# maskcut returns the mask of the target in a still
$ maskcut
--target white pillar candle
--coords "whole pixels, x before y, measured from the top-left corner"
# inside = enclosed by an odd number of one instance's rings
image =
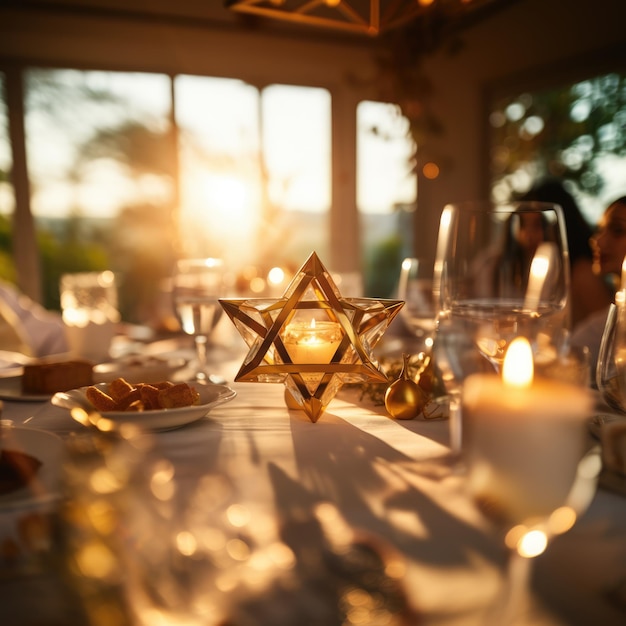
[[[553,380],[533,378],[531,345],[524,339],[518,338],[511,345],[504,361],[502,378],[496,375],[475,374],[469,377],[464,384],[462,397],[465,440],[463,446],[468,465],[470,488],[476,500],[510,522],[520,523],[536,516],[543,517],[564,504],[575,477],[577,466],[584,452],[586,436],[586,420],[591,414],[593,406],[591,394],[587,388]]]

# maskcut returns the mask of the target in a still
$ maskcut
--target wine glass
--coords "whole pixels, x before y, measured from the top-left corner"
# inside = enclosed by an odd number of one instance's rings
[[[526,601],[532,559],[545,551],[551,538],[570,529],[592,500],[602,463],[598,446],[588,449],[587,419],[593,409],[593,397],[587,387],[572,383],[567,379],[533,379],[533,356],[529,342],[524,338],[516,338],[507,349],[502,377],[492,374],[473,375],[466,379],[463,390],[463,414],[466,427],[463,450],[466,461],[468,491],[479,509],[501,535],[508,550],[508,568],[504,592],[493,613],[493,623],[504,626],[514,623]]]
[[[216,258],[178,259],[173,280],[173,298],[175,311],[183,331],[194,338],[196,358],[194,377],[197,381],[221,383],[224,379],[208,372],[207,353],[209,339],[222,313],[218,298],[223,295],[224,277],[223,260]]]
[[[398,286],[398,298],[405,303],[400,312],[401,317],[417,343],[416,348],[421,359],[431,354],[438,312],[433,293],[433,262],[425,259],[415,258],[405,258],[402,263]]]
[[[468,375],[487,366],[496,371],[500,369],[507,346],[514,337],[522,334],[530,340],[536,354],[557,351],[563,346],[566,332],[569,283],[569,257],[564,220],[560,206],[550,203],[520,202],[503,205],[472,202],[446,205],[441,216],[435,263],[434,291],[439,304],[438,328],[435,340],[435,361],[440,368],[444,384],[449,394],[451,442],[452,453],[460,453],[462,424],[460,403],[460,386]]]
[[[595,381],[604,401],[611,407],[622,414],[626,414],[626,291],[622,289],[615,294],[615,303],[610,305],[602,335],[595,374]]]
[[[546,341],[561,342],[566,325],[569,287],[569,256],[564,218],[560,206],[550,203],[518,202],[505,205],[474,203],[451,204],[445,207],[439,234],[439,280],[441,309],[444,315],[464,320],[478,348],[497,370],[501,365],[505,350],[513,336],[524,335],[530,339],[536,351],[544,349]]]

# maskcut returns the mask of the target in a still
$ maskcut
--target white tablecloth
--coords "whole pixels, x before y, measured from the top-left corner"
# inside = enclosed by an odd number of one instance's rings
[[[329,559],[311,559],[311,555],[325,555],[329,544],[341,545],[363,535],[385,556],[389,549],[401,565],[399,583],[416,615],[404,623],[483,626],[486,612],[501,591],[505,554],[497,538],[487,532],[481,518],[465,497],[462,473],[457,472],[448,454],[448,421],[394,421],[385,416],[384,409],[359,400],[358,390],[343,390],[315,425],[302,412],[286,410],[281,385],[232,384],[238,395],[233,401],[215,409],[207,418],[182,429],[154,435],[154,455],[170,462],[175,474],[177,511],[194,510],[194,525],[216,526],[214,510],[196,500],[204,480],[226,478],[231,489],[223,506],[239,505],[245,524],[226,530],[232,540],[246,533],[261,557],[268,546],[287,545],[296,561],[279,572],[292,581],[292,588],[253,588],[217,594],[233,602],[232,609],[240,625],[333,624],[310,608],[325,601],[324,593],[314,594],[320,581],[336,574],[323,571]],[[626,581],[626,497],[600,489],[588,511],[571,531],[555,539],[545,554],[534,560],[533,595],[522,625],[626,624],[626,605],[620,606],[608,596],[621,581]],[[68,624],[65,602],[54,590],[54,572],[40,574],[0,579],[0,604],[3,624]],[[4,418],[20,423],[47,405],[5,401]],[[58,430],[67,430],[66,417],[56,415]],[[280,620],[267,606],[281,606]],[[355,535],[338,533],[341,528],[350,529]],[[41,424],[35,416],[28,426]],[[49,412],[46,427],[52,426]],[[370,626],[385,626],[369,621]]]

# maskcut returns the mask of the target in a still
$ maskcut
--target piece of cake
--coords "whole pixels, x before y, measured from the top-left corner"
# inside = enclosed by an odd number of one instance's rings
[[[69,360],[56,362],[44,361],[28,364],[23,367],[22,384],[22,391],[26,393],[45,394],[51,394],[93,384],[93,366],[91,362],[82,360]]]

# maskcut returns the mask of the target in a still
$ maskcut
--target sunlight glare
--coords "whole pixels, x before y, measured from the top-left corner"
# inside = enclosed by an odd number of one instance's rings
[[[254,200],[253,183],[248,183],[235,174],[223,173],[208,173],[199,167],[187,173],[187,188],[189,196],[185,205],[186,210],[183,219],[211,233],[215,240],[228,241],[233,247],[246,245],[256,231],[257,221],[259,212]]]

